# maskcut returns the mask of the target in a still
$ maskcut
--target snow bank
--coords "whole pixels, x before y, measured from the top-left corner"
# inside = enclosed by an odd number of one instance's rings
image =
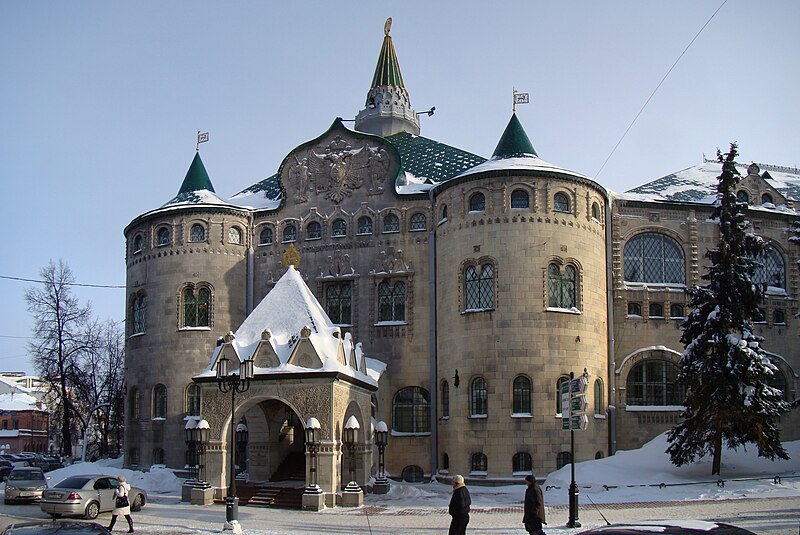
[[[50,477],[47,485],[51,487],[70,476],[79,475],[101,474],[112,476],[124,475],[129,484],[144,490],[149,494],[173,494],[180,495],[183,480],[175,476],[172,470],[156,465],[152,467],[149,472],[136,471],[122,468],[123,457],[113,459],[103,459],[96,462],[75,463],[64,468],[51,471],[46,474]]]

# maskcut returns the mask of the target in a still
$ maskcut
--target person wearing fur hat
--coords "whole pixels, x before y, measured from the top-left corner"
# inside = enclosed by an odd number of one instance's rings
[[[533,475],[529,475],[524,478],[527,486],[524,499],[524,514],[523,521],[526,531],[532,535],[543,535],[544,533],[542,526],[545,522],[545,514],[543,494],[541,488]]]
[[[453,491],[449,507],[449,513],[452,517],[448,535],[465,535],[467,526],[469,521],[469,514],[471,502],[470,494],[465,485],[463,476],[457,474],[453,479]]]
[[[127,533],[133,533],[134,531],[131,515],[130,504],[128,499],[131,486],[127,483],[124,475],[118,476],[119,485],[115,492],[115,498],[116,500],[110,524],[107,529],[111,532],[119,515],[124,515],[128,523],[129,528]]]

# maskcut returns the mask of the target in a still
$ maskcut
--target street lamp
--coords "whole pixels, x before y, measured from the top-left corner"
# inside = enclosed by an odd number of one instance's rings
[[[196,431],[197,423],[194,418],[190,418],[186,423],[184,430],[185,437],[185,441],[187,445],[187,450],[189,454],[187,459],[187,463],[189,467],[189,480],[194,481],[198,480],[198,473],[199,465],[196,440]]]
[[[225,530],[232,530],[237,533],[241,531],[238,520],[238,498],[236,494],[235,469],[235,432],[236,428],[234,424],[235,418],[235,399],[236,393],[245,393],[249,388],[250,382],[254,375],[253,361],[249,359],[241,361],[238,372],[234,371],[228,372],[229,359],[223,355],[217,362],[216,377],[218,387],[221,393],[231,393],[231,410],[230,441],[229,446],[231,454],[229,476],[229,487],[226,499],[226,517]]]
[[[306,423],[305,429],[306,437],[306,442],[305,444],[308,449],[311,458],[310,475],[310,483],[306,489],[306,492],[311,492],[315,493],[319,492],[319,487],[317,483],[317,471],[316,456],[319,445],[319,437],[317,436],[321,427],[320,422],[315,418],[311,416]]]
[[[195,430],[195,437],[198,455],[199,471],[198,475],[199,479],[204,486],[209,486],[206,482],[206,478],[204,458],[206,448],[209,442],[210,434],[210,425],[205,419],[201,419],[197,424]]]
[[[376,494],[384,494],[388,492],[389,488],[389,484],[385,474],[384,456],[384,452],[388,442],[388,429],[387,424],[383,421],[379,421],[375,428],[375,443],[378,448],[379,456],[379,465],[378,474],[372,491]]]

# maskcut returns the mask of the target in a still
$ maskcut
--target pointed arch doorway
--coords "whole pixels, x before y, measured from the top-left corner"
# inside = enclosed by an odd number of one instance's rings
[[[294,409],[280,399],[268,399],[259,402],[244,410],[243,416],[248,428],[248,440],[243,452],[245,456],[245,463],[239,462],[240,467],[244,464],[247,471],[247,479],[253,483],[274,482],[296,482],[298,486],[302,486],[306,478],[306,460],[304,440],[304,427],[301,419]]]

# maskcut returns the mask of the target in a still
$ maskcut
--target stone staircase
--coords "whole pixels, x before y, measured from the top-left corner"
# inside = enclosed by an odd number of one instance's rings
[[[239,499],[239,506],[291,509],[302,510],[302,496],[305,490],[303,486],[293,487],[281,486],[265,484],[237,484],[237,495]],[[224,500],[214,500],[218,503],[224,503]]]
[[[286,457],[275,472],[271,476],[270,481],[305,481],[305,452],[291,452]]]

